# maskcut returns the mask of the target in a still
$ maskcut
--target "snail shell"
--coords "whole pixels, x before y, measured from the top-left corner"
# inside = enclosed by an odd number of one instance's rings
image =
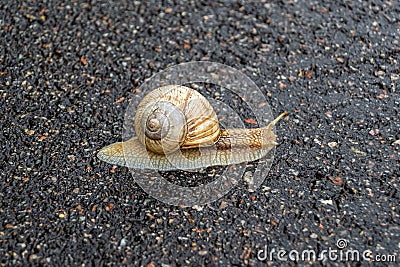
[[[157,88],[144,97],[138,106],[134,121],[137,136],[127,141],[112,144],[101,149],[97,157],[106,162],[131,168],[153,169],[165,171],[179,169],[194,169],[212,166],[236,164],[248,161],[252,161],[262,158],[276,145],[276,136],[272,130],[274,126],[287,112],[283,113],[265,127],[250,129],[231,129],[221,130],[216,113],[205,97],[196,91],[187,87],[176,85],[170,85]]]
[[[166,154],[174,152],[180,149],[195,148],[205,146],[210,146],[217,142],[220,134],[219,122],[216,114],[207,99],[195,90],[182,86],[173,85],[157,88],[144,97],[139,105],[135,115],[135,130],[141,143],[145,145],[148,150],[158,154]]]

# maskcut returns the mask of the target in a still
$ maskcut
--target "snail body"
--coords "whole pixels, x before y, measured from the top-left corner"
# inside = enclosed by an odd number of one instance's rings
[[[212,166],[236,164],[248,161],[252,161],[262,158],[276,145],[276,136],[272,130],[275,124],[287,113],[283,113],[265,127],[250,129],[241,128],[227,129],[220,129],[217,115],[207,99],[195,90],[179,85],[170,85],[157,88],[144,97],[138,106],[134,119],[135,129],[137,136],[124,142],[115,143],[101,149],[98,154],[99,159],[109,163],[131,168],[154,169],[159,170],[194,169]]]

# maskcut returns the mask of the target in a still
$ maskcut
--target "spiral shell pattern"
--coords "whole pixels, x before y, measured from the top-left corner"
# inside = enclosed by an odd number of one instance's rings
[[[220,134],[219,122],[216,113],[206,98],[196,91],[187,87],[178,85],[169,85],[157,88],[144,97],[137,109],[135,117],[135,130],[141,143],[145,145],[148,150],[158,154],[168,154],[180,149],[194,148],[210,146],[218,141]]]

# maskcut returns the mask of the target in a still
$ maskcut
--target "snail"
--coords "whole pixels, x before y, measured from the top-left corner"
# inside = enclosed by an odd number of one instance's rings
[[[259,159],[263,157],[276,145],[276,136],[272,130],[275,125],[288,112],[284,112],[265,127],[249,129],[244,128],[220,129],[218,118],[214,110],[206,98],[194,89],[179,85],[168,85],[155,89],[145,96],[139,104],[134,117],[135,131],[138,136],[123,142],[114,143],[103,148],[97,154],[98,158],[108,163],[132,168],[151,169],[166,171],[179,169],[183,170],[204,168],[211,166],[236,164]]]

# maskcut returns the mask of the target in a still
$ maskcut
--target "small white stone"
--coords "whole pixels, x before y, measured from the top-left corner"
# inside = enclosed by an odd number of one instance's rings
[[[192,208],[198,211],[202,211],[204,209],[202,207],[198,205],[194,205],[193,207],[192,205]]]
[[[323,204],[326,204],[333,205],[333,201],[331,200],[321,200],[319,201]]]
[[[312,238],[315,239],[319,236],[317,234],[313,233],[309,236]]]
[[[337,142],[329,142],[328,145],[330,148],[336,147],[337,146]]]

